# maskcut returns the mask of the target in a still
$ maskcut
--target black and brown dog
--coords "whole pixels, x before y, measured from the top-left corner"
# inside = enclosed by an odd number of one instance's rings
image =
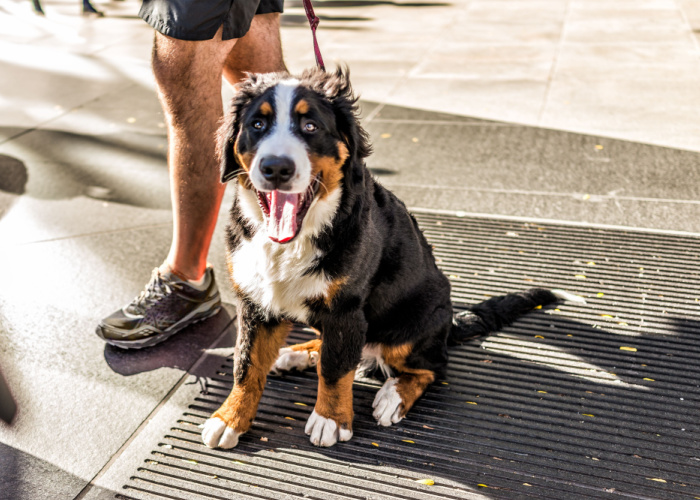
[[[210,447],[233,448],[254,418],[268,372],[301,369],[316,365],[319,379],[317,402],[305,428],[314,445],[327,446],[352,438],[353,407],[352,386],[356,371],[378,366],[388,377],[374,400],[374,418],[384,427],[399,422],[431,383],[445,372],[448,342],[496,330],[537,305],[576,297],[562,292],[537,289],[492,299],[454,316],[448,280],[437,267],[431,249],[405,205],[371,177],[363,161],[371,152],[367,134],[357,120],[356,102],[345,70],[328,73],[311,69],[295,79],[285,74],[251,76],[239,89],[221,131],[222,181],[239,180],[227,235],[229,273],[237,296],[238,330],[233,375],[235,384],[229,397],[204,425],[201,438]],[[281,349],[293,321],[308,324],[320,332],[320,339]]]

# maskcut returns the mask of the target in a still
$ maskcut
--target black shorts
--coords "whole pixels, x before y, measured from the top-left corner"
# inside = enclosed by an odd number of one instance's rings
[[[139,15],[145,21],[163,35],[182,40],[196,41],[212,39],[219,28],[223,25],[223,40],[243,37],[247,33],[254,15],[270,13],[283,11],[283,0],[143,0]]]

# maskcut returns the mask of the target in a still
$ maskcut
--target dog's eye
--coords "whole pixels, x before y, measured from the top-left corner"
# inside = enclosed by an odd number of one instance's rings
[[[265,125],[265,123],[263,120],[257,119],[251,123],[251,125],[252,127],[257,130],[261,130],[264,129]]]
[[[302,125],[302,127],[305,132],[312,133],[316,132],[318,128],[316,124],[314,122],[310,121],[305,121]]]

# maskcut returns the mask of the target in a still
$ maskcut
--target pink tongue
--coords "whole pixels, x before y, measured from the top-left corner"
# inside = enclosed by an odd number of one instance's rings
[[[270,208],[270,213],[268,223],[268,236],[273,240],[282,243],[289,241],[296,235],[298,229],[297,224],[297,212],[299,200],[299,194],[283,193],[276,190],[265,194]]]

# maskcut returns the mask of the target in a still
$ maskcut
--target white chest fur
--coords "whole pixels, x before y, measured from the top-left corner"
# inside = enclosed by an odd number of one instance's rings
[[[268,313],[301,322],[308,321],[309,311],[305,301],[309,299],[316,299],[326,295],[331,282],[321,273],[305,274],[312,266],[318,255],[309,238],[305,238],[282,245],[271,241],[264,231],[258,231],[252,240],[243,242],[230,258],[234,281],[250,298]]]

